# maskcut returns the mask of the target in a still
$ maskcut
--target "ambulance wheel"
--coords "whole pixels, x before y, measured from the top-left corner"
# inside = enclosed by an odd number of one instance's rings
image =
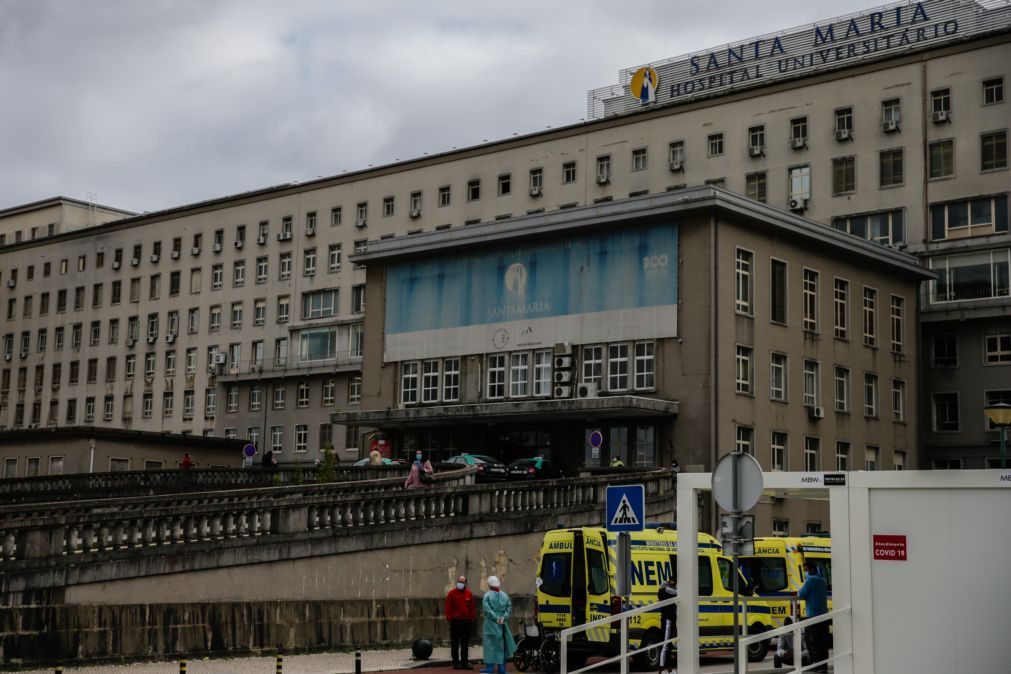
[[[759,662],[765,659],[770,649],[770,640],[766,639],[752,644],[748,647],[747,656],[749,662]],[[749,636],[759,634],[768,630],[764,625],[757,624],[749,628]]]
[[[534,653],[525,638],[517,642],[515,651],[512,657],[512,661],[515,668],[521,672],[526,672],[532,667],[531,657]]]
[[[560,646],[559,641],[555,638],[546,638],[540,648],[539,657],[541,669],[545,674],[556,674],[560,669]]]
[[[660,656],[662,647],[657,645],[663,640],[661,634],[658,630],[650,629],[644,636],[640,642],[639,647],[648,649],[634,656],[636,664],[642,669],[655,671],[659,669]]]

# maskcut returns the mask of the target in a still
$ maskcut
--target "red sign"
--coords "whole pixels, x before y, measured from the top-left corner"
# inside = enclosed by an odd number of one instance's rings
[[[907,541],[905,535],[887,535],[873,534],[873,558],[877,560],[900,561],[907,561]]]

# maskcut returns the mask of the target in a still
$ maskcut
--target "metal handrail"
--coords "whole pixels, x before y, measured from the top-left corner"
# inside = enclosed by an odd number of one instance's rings
[[[796,621],[790,624],[741,639],[738,644],[740,656],[738,674],[746,674],[747,668],[747,647],[760,640],[775,638],[793,632],[794,674],[799,674],[810,669],[833,662],[843,657],[852,656],[852,649],[842,652],[834,652],[825,660],[814,662],[804,666],[802,660],[802,645],[801,634],[803,629],[822,622],[826,622],[838,617],[851,613],[851,606],[833,610],[815,617]]]
[[[597,619],[585,624],[564,629],[560,633],[560,656],[561,674],[575,674],[588,671],[620,660],[620,674],[628,674],[628,658],[658,647],[662,647],[668,643],[674,643],[678,640],[677,636],[643,648],[639,648],[632,651],[628,651],[628,618],[642,613],[651,612],[670,605],[679,603],[679,597],[673,597],[655,603],[638,607],[615,615]],[[597,627],[607,625],[620,620],[620,651],[618,655],[576,670],[570,673],[567,668],[567,645],[569,636]]]

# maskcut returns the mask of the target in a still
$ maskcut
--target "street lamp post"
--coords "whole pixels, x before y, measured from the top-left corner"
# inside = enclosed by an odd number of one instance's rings
[[[1004,402],[999,402],[988,406],[984,409],[991,423],[1000,428],[1000,466],[1003,471],[1007,468],[1006,443],[1006,435],[1008,426],[1011,425],[1011,404]]]

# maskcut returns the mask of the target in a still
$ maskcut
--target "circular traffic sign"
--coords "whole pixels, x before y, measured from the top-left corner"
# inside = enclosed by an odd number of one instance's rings
[[[594,430],[589,437],[589,442],[592,448],[601,448],[603,441],[603,436],[600,430]]]
[[[729,512],[740,512],[749,510],[754,507],[762,493],[764,482],[761,468],[755,457],[745,453],[730,453],[721,458],[712,474],[712,494],[720,507]]]
[[[253,457],[256,452],[256,448],[253,444],[249,443],[244,446],[242,451],[245,457]]]

